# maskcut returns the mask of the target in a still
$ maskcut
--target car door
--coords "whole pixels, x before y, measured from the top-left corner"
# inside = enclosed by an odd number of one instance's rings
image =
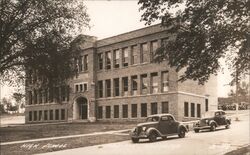
[[[159,122],[159,130],[162,134],[166,135],[167,133],[167,129],[169,128],[169,124],[168,117],[166,116],[162,116]]]
[[[166,133],[170,134],[177,133],[178,127],[178,122],[175,121],[173,117],[169,115],[168,118],[168,132]]]

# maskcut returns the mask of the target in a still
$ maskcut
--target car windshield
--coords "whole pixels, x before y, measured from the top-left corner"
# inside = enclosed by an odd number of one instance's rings
[[[145,120],[148,122],[158,122],[159,121],[159,117],[157,116],[153,116],[155,117],[149,117]]]

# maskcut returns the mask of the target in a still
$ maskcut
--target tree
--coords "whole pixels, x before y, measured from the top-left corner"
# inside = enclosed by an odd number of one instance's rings
[[[189,79],[198,80],[200,84],[204,84],[208,79],[211,74],[216,74],[221,67],[218,59],[227,57],[228,63],[234,70],[232,74],[234,81],[236,72],[239,72],[239,78],[243,77],[247,74],[249,74],[250,64],[250,32],[249,19],[250,1],[244,0],[181,0],[139,0],[140,10],[144,11],[140,19],[149,25],[156,20],[162,20],[162,26],[167,27],[166,32],[175,35],[175,39],[169,39],[169,42],[158,49],[154,57],[156,62],[162,62],[166,57],[170,66],[175,66],[177,71],[185,68],[185,74],[178,80],[182,81]]]
[[[17,92],[16,92],[12,94],[12,98],[15,98],[13,99],[17,102],[16,103],[15,107],[17,107],[17,111],[21,105],[24,104],[24,99],[25,95],[21,93]]]
[[[89,17],[86,12],[86,8],[82,2],[77,0],[30,0],[1,0],[0,5],[0,76],[3,81],[10,81],[14,77],[20,78],[24,77],[23,71],[27,71],[31,70],[34,74],[40,75],[50,83],[63,81],[71,76],[74,72],[71,63],[72,58],[74,55],[71,49],[70,43],[73,39],[76,33],[82,32],[84,28],[88,27]]]
[[[3,99],[2,97],[2,104],[5,109],[5,110],[9,110],[12,105],[12,104],[9,99],[8,100],[5,96]]]

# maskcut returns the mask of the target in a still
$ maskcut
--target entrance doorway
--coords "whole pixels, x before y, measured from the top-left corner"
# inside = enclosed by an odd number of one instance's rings
[[[78,108],[78,115],[79,113],[78,118],[81,119],[87,119],[88,117],[88,108],[87,99],[83,97],[81,97],[76,100]]]

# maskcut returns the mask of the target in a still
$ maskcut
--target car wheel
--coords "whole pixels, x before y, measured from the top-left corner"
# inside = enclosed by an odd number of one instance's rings
[[[196,134],[197,133],[199,132],[199,129],[196,129],[194,130]]]
[[[227,129],[231,128],[230,127],[230,125],[228,121],[227,122],[227,123],[225,127]]]
[[[210,129],[210,131],[215,131],[216,129],[216,125],[213,123],[212,122]]]
[[[185,136],[185,130],[182,128],[181,128],[178,135],[180,139],[181,138],[184,138]]]
[[[163,136],[162,139],[165,140],[167,139],[167,136]]]
[[[157,140],[157,136],[155,132],[151,132],[149,136],[149,141],[151,142],[155,142]]]
[[[133,143],[138,143],[139,142],[139,138],[133,138],[131,139]]]

